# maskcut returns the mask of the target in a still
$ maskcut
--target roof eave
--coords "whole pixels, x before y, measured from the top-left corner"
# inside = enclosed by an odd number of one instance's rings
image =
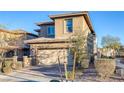
[[[85,16],[84,17],[91,31],[95,36],[96,34],[93,27],[89,16],[88,13],[83,15]]]
[[[38,26],[49,25],[54,25],[54,22],[53,22],[47,21],[49,22],[44,22],[34,23]]]
[[[89,12],[85,11],[82,11],[84,12],[77,12],[73,13],[61,14],[53,15],[49,15],[49,16],[51,19],[60,18],[73,16],[80,16]]]

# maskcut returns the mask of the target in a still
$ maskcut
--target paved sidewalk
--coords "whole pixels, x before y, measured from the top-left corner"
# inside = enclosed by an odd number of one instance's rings
[[[124,64],[121,63],[122,60],[120,59],[116,59],[116,66],[121,68],[124,69]],[[124,61],[124,60],[123,59],[123,61]]]
[[[48,71],[51,69],[46,69],[45,71],[45,69],[41,67],[32,67],[28,68],[25,68],[21,70],[15,71],[8,75],[1,73],[0,74],[0,82],[48,82],[53,79],[60,80],[59,75],[57,70],[53,71]],[[44,72],[43,70],[44,69]]]

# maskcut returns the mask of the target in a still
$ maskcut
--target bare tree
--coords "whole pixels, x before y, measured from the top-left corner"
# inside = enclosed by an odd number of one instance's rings
[[[83,32],[80,30],[76,31],[75,31],[74,35],[73,33],[72,36],[71,35],[69,39],[70,43],[70,50],[74,57],[72,58],[74,59],[72,73],[72,78],[74,81],[75,75],[76,63],[79,62],[83,61],[82,60],[85,56],[84,52],[85,54],[85,47],[87,39],[86,34],[85,32],[88,32],[86,31]]]
[[[120,48],[121,45],[120,40],[118,37],[114,37],[114,36],[107,35],[107,36],[102,37],[101,46],[102,44],[103,48],[112,49],[115,51],[116,51],[116,54]]]
[[[22,42],[19,40],[22,40],[22,35],[16,34],[18,35],[10,36],[12,34],[8,35],[5,34],[3,37],[3,38],[0,39],[0,57],[1,65],[5,60],[5,55],[8,51],[13,50],[13,51],[20,47],[18,43]]]

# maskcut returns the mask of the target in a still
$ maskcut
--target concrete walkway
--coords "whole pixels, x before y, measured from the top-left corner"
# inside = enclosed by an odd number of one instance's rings
[[[35,67],[25,68],[21,70],[15,71],[8,75],[1,73],[0,74],[0,82],[49,82],[49,81],[54,79],[59,80],[60,80],[60,78],[57,70],[54,69],[52,70],[46,68],[45,70],[43,67],[37,67],[39,66]]]
[[[116,66],[121,68],[124,69],[124,64],[121,63],[120,60],[122,61],[122,59],[116,59]]]

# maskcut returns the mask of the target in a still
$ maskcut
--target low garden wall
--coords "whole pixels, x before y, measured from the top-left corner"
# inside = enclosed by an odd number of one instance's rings
[[[33,59],[26,56],[23,56],[23,67],[27,67],[31,66],[31,61]]]
[[[16,56],[14,56],[10,58],[1,58],[0,61],[0,69],[1,71],[7,73],[5,72],[9,73],[13,71],[11,70],[19,70],[23,68],[21,67],[27,67],[31,66],[31,58],[30,58],[26,56],[24,56],[22,61],[18,61],[18,57]]]

